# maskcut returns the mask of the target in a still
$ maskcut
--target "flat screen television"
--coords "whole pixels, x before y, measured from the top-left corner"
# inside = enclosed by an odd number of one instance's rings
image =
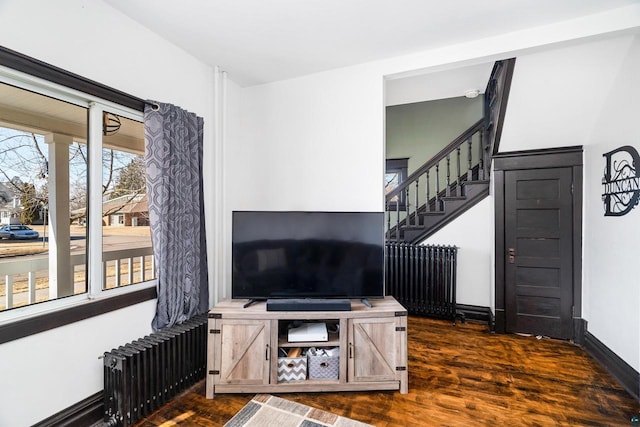
[[[311,298],[384,298],[384,216],[381,212],[253,211],[234,211],[232,215],[232,299]]]

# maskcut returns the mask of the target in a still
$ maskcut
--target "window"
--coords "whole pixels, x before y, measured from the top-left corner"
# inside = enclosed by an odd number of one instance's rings
[[[112,289],[145,281],[155,277],[146,192],[146,180],[142,155],[144,151],[144,131],[142,123],[110,112],[105,112],[103,117],[104,129],[102,157],[103,177],[102,185],[103,213],[103,260],[106,270],[105,279],[102,284],[103,290]]]
[[[0,225],[18,226],[23,224],[32,230],[10,230],[5,239],[0,229],[0,343],[149,299],[155,296],[155,270],[153,265],[142,161],[144,146],[142,111],[143,101],[0,47],[0,62],[17,68],[0,67]],[[28,322],[31,329],[7,328],[15,319],[50,315],[38,314],[46,312],[56,313],[62,310],[68,312],[52,321]],[[40,79],[37,75],[46,75],[53,83]]]
[[[398,159],[386,159],[385,180],[385,194],[387,194],[393,190],[406,180],[408,167],[408,158],[402,158]],[[393,197],[387,204],[387,210],[403,210],[406,208],[405,201],[406,196],[404,192],[403,192]]]
[[[86,209],[87,169],[86,145],[87,141],[87,108],[0,82],[0,98],[2,102],[3,118],[0,130],[0,196],[3,225],[11,225],[11,231],[23,224],[32,228],[31,233],[20,232],[0,233],[0,269],[2,280],[0,284],[0,311],[87,292],[86,272],[86,229],[69,227],[71,208]]]

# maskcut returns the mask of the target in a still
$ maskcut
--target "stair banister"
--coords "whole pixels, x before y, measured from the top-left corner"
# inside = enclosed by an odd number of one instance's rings
[[[515,61],[515,57],[495,63],[485,92],[483,118],[479,120],[401,182],[385,196],[385,209],[387,213],[387,224],[386,235],[388,241],[417,242],[441,228],[484,197],[489,194],[489,182],[492,157],[498,150]],[[446,159],[444,181],[440,182],[440,163]],[[465,166],[461,165],[461,154],[466,152],[467,159]],[[450,163],[454,151],[456,156],[455,166]],[[420,196],[421,178],[426,182]],[[430,176],[430,169],[434,169],[435,183]],[[413,190],[415,197],[415,204],[410,199]],[[456,174],[452,176],[451,167],[456,167]],[[390,217],[396,215],[394,227]],[[462,174],[461,166],[466,168],[466,172]],[[477,140],[477,150],[472,149]],[[431,194],[431,183],[435,194]],[[404,203],[402,211],[398,208]],[[466,150],[462,145],[467,142]],[[425,196],[424,202],[419,198]],[[445,188],[439,191],[442,184]]]
[[[484,124],[484,119],[481,119],[473,125],[444,148],[428,161],[410,175],[395,188],[385,195],[387,203],[392,200],[394,196],[401,194],[414,181],[420,178],[425,172],[433,167],[442,160],[446,158],[448,154],[455,150],[459,146],[469,139],[478,132],[482,131]]]

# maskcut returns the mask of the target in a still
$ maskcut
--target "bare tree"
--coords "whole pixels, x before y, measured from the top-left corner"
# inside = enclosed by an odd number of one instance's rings
[[[48,166],[47,157],[42,148],[43,141],[39,141],[35,134],[1,129],[5,132],[0,133],[0,178],[6,193],[4,203],[19,199],[21,207],[17,209],[13,206],[12,215],[19,216],[22,223],[31,223],[37,220],[42,206],[46,204],[48,195],[47,186]]]
[[[144,165],[142,156],[135,156],[120,170],[114,186],[113,198],[131,194],[140,194],[145,192],[146,185]]]
[[[43,136],[32,133],[0,128],[0,182],[23,201],[23,210],[27,205],[30,212],[34,211],[36,206],[40,209],[48,204],[48,187],[49,169],[47,149]],[[116,203],[112,203],[103,215],[109,215],[120,210],[139,195],[145,192],[144,175],[141,160],[127,153],[111,149],[104,149],[102,158],[103,172],[102,195],[105,200],[115,193],[127,195]],[[75,141],[69,148],[70,174],[70,212],[72,221],[86,216],[87,192],[87,145]],[[10,199],[10,195],[0,195],[4,199]],[[142,183],[136,182],[141,177]]]

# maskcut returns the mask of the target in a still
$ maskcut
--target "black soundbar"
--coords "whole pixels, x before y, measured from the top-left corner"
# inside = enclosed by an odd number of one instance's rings
[[[348,299],[319,299],[315,298],[293,299],[284,298],[282,299],[268,299],[266,305],[266,310],[269,311],[351,311],[351,301]]]

